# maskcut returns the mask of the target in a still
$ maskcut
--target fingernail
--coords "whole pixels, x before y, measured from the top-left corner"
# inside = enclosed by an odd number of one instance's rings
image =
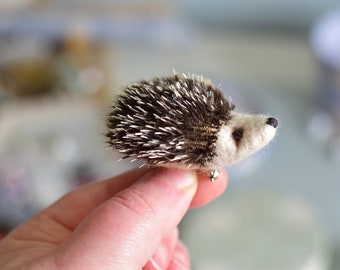
[[[165,246],[161,245],[160,245],[153,256],[150,260],[151,263],[156,270],[162,270],[166,268],[166,266],[168,259],[168,252]]]
[[[175,251],[173,255],[173,264],[176,265],[176,269],[181,270],[191,269],[190,268],[190,266],[189,266],[186,258],[181,252]]]
[[[188,269],[185,264],[186,263],[183,263],[181,259],[183,258],[175,258],[173,261],[174,264],[176,265],[178,270],[184,270]]]

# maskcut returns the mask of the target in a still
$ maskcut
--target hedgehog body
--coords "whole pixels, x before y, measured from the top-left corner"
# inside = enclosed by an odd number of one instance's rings
[[[155,78],[149,81],[139,81],[125,88],[123,94],[118,97],[108,117],[107,124],[108,129],[107,134],[108,142],[111,147],[123,154],[123,158],[131,158],[141,160],[153,165],[192,168],[204,170],[218,169],[225,166],[231,165],[257,151],[267,144],[274,137],[278,123],[275,118],[262,115],[251,115],[234,112],[234,105],[227,101],[219,89],[212,85],[210,81],[199,76],[174,75],[167,77]]]

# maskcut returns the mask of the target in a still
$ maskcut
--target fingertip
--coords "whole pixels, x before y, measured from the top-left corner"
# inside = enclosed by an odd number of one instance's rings
[[[226,171],[221,169],[219,177],[213,182],[210,181],[208,175],[200,174],[199,173],[197,177],[198,179],[198,184],[196,193],[191,203],[190,207],[193,208],[202,206],[210,202],[218,197],[226,190],[228,183],[228,176]]]
[[[166,181],[172,185],[179,191],[187,191],[191,189],[193,193],[192,195],[195,193],[197,185],[197,177],[196,172],[191,170],[185,169],[179,169],[171,168],[159,167],[151,171],[143,177],[142,176],[141,181],[142,181],[148,178],[157,178],[160,180]]]

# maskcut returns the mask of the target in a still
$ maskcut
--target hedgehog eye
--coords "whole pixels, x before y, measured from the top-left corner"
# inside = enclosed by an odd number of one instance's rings
[[[241,128],[238,128],[234,130],[232,134],[232,136],[236,143],[237,145],[240,142],[243,137],[243,132],[245,131]]]

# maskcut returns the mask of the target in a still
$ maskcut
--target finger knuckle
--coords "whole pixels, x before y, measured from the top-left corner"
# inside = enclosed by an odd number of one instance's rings
[[[135,188],[130,188],[120,193],[115,196],[115,203],[119,205],[126,211],[132,212],[137,215],[140,216],[146,217],[147,216],[154,216],[157,212],[152,204],[145,195],[139,190]]]

